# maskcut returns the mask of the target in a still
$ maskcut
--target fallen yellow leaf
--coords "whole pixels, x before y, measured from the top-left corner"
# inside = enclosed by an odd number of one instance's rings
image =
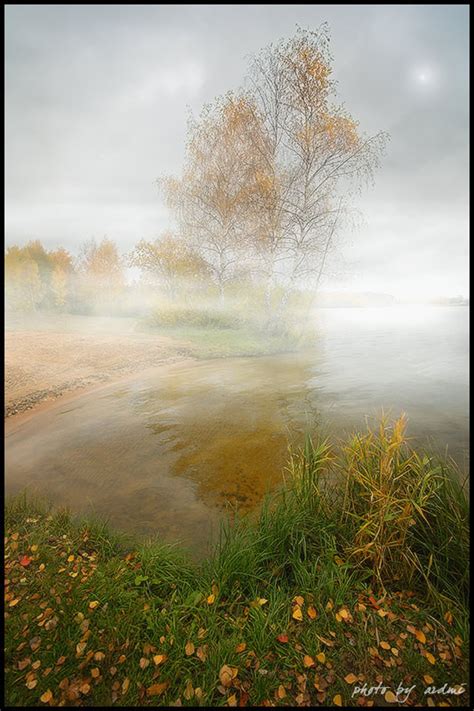
[[[53,693],[49,689],[45,692],[44,692],[40,699],[43,703],[48,703],[53,697]]]
[[[235,694],[233,694],[227,698],[227,706],[232,707],[236,707],[237,705],[237,699]]]
[[[190,681],[189,679],[186,684],[186,687],[184,692],[184,696],[186,700],[191,700],[194,695],[194,690],[191,679]]]
[[[153,658],[154,664],[157,666],[164,662],[166,660],[167,656],[166,654],[157,654],[159,655],[154,655]]]
[[[390,645],[389,643],[385,641],[381,641],[379,646],[383,649],[388,650],[390,649]]]
[[[76,651],[79,656],[83,653],[87,645],[87,643],[85,642],[81,642],[76,645]]]
[[[296,596],[293,600],[298,606],[302,606],[304,603],[304,598],[301,596]]]
[[[415,635],[417,639],[420,643],[425,644],[426,642],[426,637],[424,633],[420,630],[415,630]]]
[[[100,601],[91,601],[89,604],[89,608],[92,609],[94,609],[98,607],[100,603],[98,602]]]
[[[235,649],[236,653],[240,653],[246,650],[246,644],[247,643],[243,642],[239,644],[238,644]]]
[[[187,656],[192,656],[190,655],[194,654],[195,649],[194,645],[192,641],[188,641],[186,644],[185,648],[185,652]]]
[[[283,685],[279,685],[277,693],[279,699],[282,699],[286,697],[286,690],[284,686]]]
[[[299,606],[296,606],[292,614],[292,617],[297,620],[300,621],[302,621],[303,617],[301,609]]]
[[[347,682],[345,683],[351,684],[355,683],[357,680],[357,676],[352,673],[350,673],[344,677],[344,680]]]
[[[389,703],[395,703],[398,701],[397,696],[390,690],[386,692],[384,696],[386,702]]]
[[[434,680],[430,675],[426,674],[423,677],[424,680],[426,684],[430,684],[429,685],[434,683]]]
[[[311,667],[315,665],[314,659],[310,656],[308,655],[304,655],[303,662],[305,667]]]
[[[212,605],[214,603],[215,599],[215,595],[213,594],[212,594],[207,597],[207,603],[208,605]]]
[[[166,689],[169,683],[170,682],[164,681],[166,682],[158,683],[153,685],[147,689],[147,696],[154,696],[161,695]]]
[[[307,613],[311,620],[312,619],[316,619],[317,615],[316,609],[312,606],[309,606],[307,610]]]
[[[334,705],[338,706],[342,706],[342,698],[340,694],[336,694],[333,699],[333,701]]]
[[[324,652],[323,652],[316,654],[316,659],[321,663],[325,663],[326,658]]]
[[[231,684],[233,676],[233,672],[231,667],[227,665],[223,665],[219,672],[219,679],[223,687],[229,687]]]
[[[435,657],[429,652],[425,652],[425,655],[424,655],[426,658],[430,663],[430,664],[434,665],[436,660],[435,661]]]

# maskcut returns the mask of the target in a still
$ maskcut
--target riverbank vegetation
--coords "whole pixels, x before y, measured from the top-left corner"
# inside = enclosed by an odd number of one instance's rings
[[[190,561],[179,549],[155,542],[141,543],[109,531],[103,523],[80,520],[23,496],[8,502],[6,514],[6,675],[9,705],[174,705],[181,706],[390,705],[467,705],[468,514],[466,497],[453,464],[412,450],[405,437],[403,418],[394,423],[382,422],[378,430],[367,430],[340,444],[308,438],[303,448],[292,453],[283,487],[266,500],[257,515],[242,518],[234,511],[212,555],[198,564]]]

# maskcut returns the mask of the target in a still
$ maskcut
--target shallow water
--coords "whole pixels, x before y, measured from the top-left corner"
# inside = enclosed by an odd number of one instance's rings
[[[468,308],[419,308],[391,308],[385,309],[323,309],[315,316],[320,334],[317,347],[303,353],[251,358],[238,358],[176,364],[58,403],[24,421],[8,424],[6,435],[6,491],[14,492],[27,487],[48,495],[54,502],[68,505],[75,511],[105,515],[115,527],[143,534],[153,534],[169,541],[180,541],[195,551],[202,552],[215,535],[226,505],[251,510],[281,478],[288,456],[288,444],[301,441],[305,433],[320,427],[336,436],[364,425],[366,418],[378,417],[382,408],[396,417],[404,410],[409,416],[409,434],[438,450],[447,448],[463,469],[467,468],[468,426]]]

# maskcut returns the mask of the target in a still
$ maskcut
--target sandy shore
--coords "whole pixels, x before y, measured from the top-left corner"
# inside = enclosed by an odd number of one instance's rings
[[[49,400],[53,400],[65,394],[109,381],[165,363],[170,363],[189,358],[189,350],[186,343],[168,337],[134,332],[135,323],[134,319],[114,319],[70,316],[66,318],[43,319],[35,323],[31,317],[27,320],[8,322],[5,335],[5,418],[21,413]]]

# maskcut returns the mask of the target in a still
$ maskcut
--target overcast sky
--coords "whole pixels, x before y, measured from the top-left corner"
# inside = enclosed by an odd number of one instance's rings
[[[357,231],[344,234],[341,259],[325,287],[407,294],[447,295],[468,294],[468,5],[355,6],[298,5],[6,6],[6,244],[40,238],[47,247],[63,245],[75,252],[82,241],[107,235],[128,251],[139,238],[155,238],[171,221],[158,196],[154,181],[161,173],[179,173],[182,164],[187,108],[198,111],[203,103],[243,82],[247,57],[270,42],[293,34],[297,24],[310,29],[328,21],[339,96],[365,132],[388,131],[392,138],[374,186],[357,201],[365,219]]]

